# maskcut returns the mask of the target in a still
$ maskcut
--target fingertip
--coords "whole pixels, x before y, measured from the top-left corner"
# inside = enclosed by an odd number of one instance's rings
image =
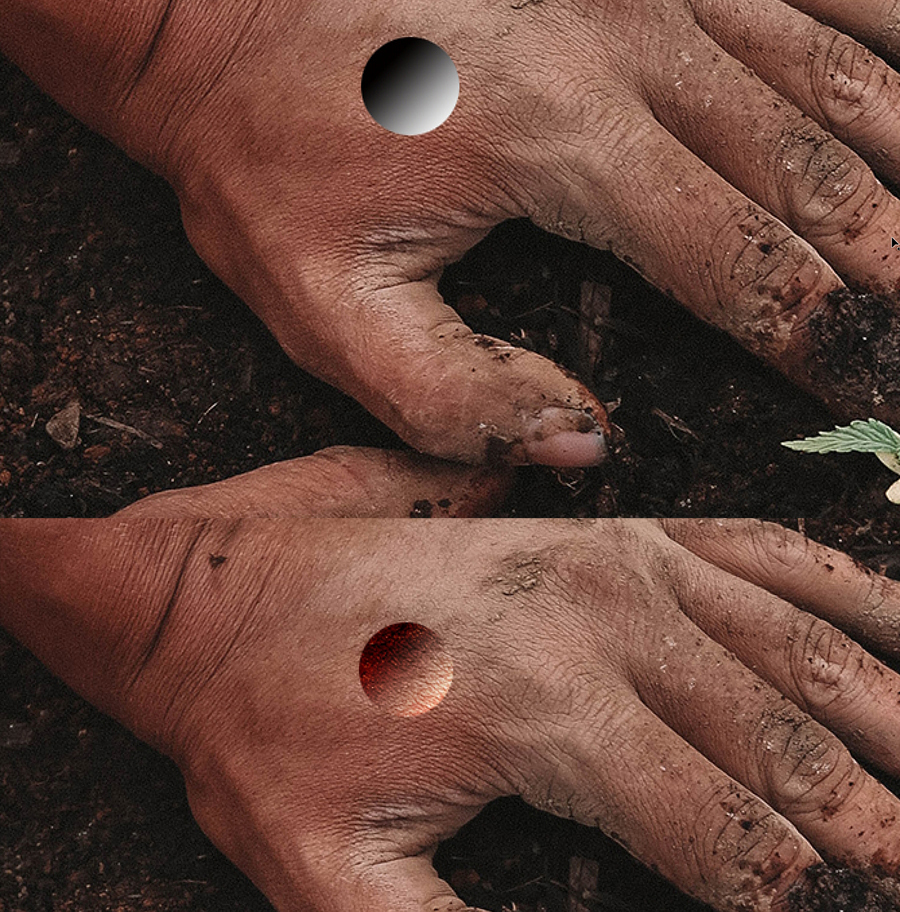
[[[568,431],[562,431],[544,439],[530,441],[525,444],[525,451],[529,461],[533,463],[560,468],[590,467],[600,465],[608,458],[608,448],[605,435],[599,431],[587,433]]]
[[[525,424],[525,435],[522,448],[525,460],[530,463],[562,468],[589,467],[601,464],[608,456],[607,436],[609,431],[609,424],[605,411],[598,405],[594,408],[564,408],[556,406],[545,407],[533,418],[527,420]]]

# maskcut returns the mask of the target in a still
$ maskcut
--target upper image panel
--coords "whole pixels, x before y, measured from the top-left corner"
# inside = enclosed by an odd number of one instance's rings
[[[108,13],[39,5],[0,24],[0,516],[106,516],[122,509],[246,513],[275,486],[289,515],[734,516],[893,520],[900,497],[900,56],[900,21],[883,21],[884,3],[835,4],[824,0],[735,4],[712,0],[585,4],[532,2],[461,5],[459,17],[411,4],[387,17],[366,6],[352,23],[318,5],[247,4],[226,18],[205,5],[162,3],[160,17],[126,23]]]

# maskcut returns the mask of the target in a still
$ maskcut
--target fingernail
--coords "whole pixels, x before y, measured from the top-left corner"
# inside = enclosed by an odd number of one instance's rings
[[[529,462],[556,467],[586,467],[600,464],[606,459],[608,452],[606,437],[597,421],[586,411],[551,407],[543,410],[536,419],[529,423],[527,438],[522,442]]]

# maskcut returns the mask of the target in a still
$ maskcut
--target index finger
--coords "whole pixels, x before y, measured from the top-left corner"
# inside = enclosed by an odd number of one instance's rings
[[[703,559],[833,624],[864,644],[886,655],[900,656],[900,584],[877,574],[846,554],[829,548],[778,524],[752,520],[675,520],[660,521],[670,537]]]

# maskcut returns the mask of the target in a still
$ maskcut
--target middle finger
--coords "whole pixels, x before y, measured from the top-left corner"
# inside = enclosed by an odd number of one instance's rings
[[[688,622],[681,631],[669,630],[633,671],[635,685],[644,704],[723,771],[749,789],[790,822],[819,850],[833,861],[850,867],[875,868],[880,874],[896,875],[900,869],[900,801],[862,768],[836,736],[755,675],[732,654]]]
[[[832,625],[751,584],[699,559],[687,558],[685,571],[676,582],[681,609],[710,637],[737,656],[748,667],[848,743],[860,756],[894,775],[900,775],[900,711],[896,700],[900,689],[900,677]]]
[[[845,280],[870,291],[892,293],[900,286],[900,257],[892,255],[891,238],[900,224],[900,201],[890,194],[861,156],[808,115],[813,114],[846,142],[851,141],[885,172],[900,178],[900,77],[860,44],[775,0],[743,5],[699,1],[694,4],[703,32],[671,61],[648,75],[650,107],[662,124],[728,181],[807,240]]]

